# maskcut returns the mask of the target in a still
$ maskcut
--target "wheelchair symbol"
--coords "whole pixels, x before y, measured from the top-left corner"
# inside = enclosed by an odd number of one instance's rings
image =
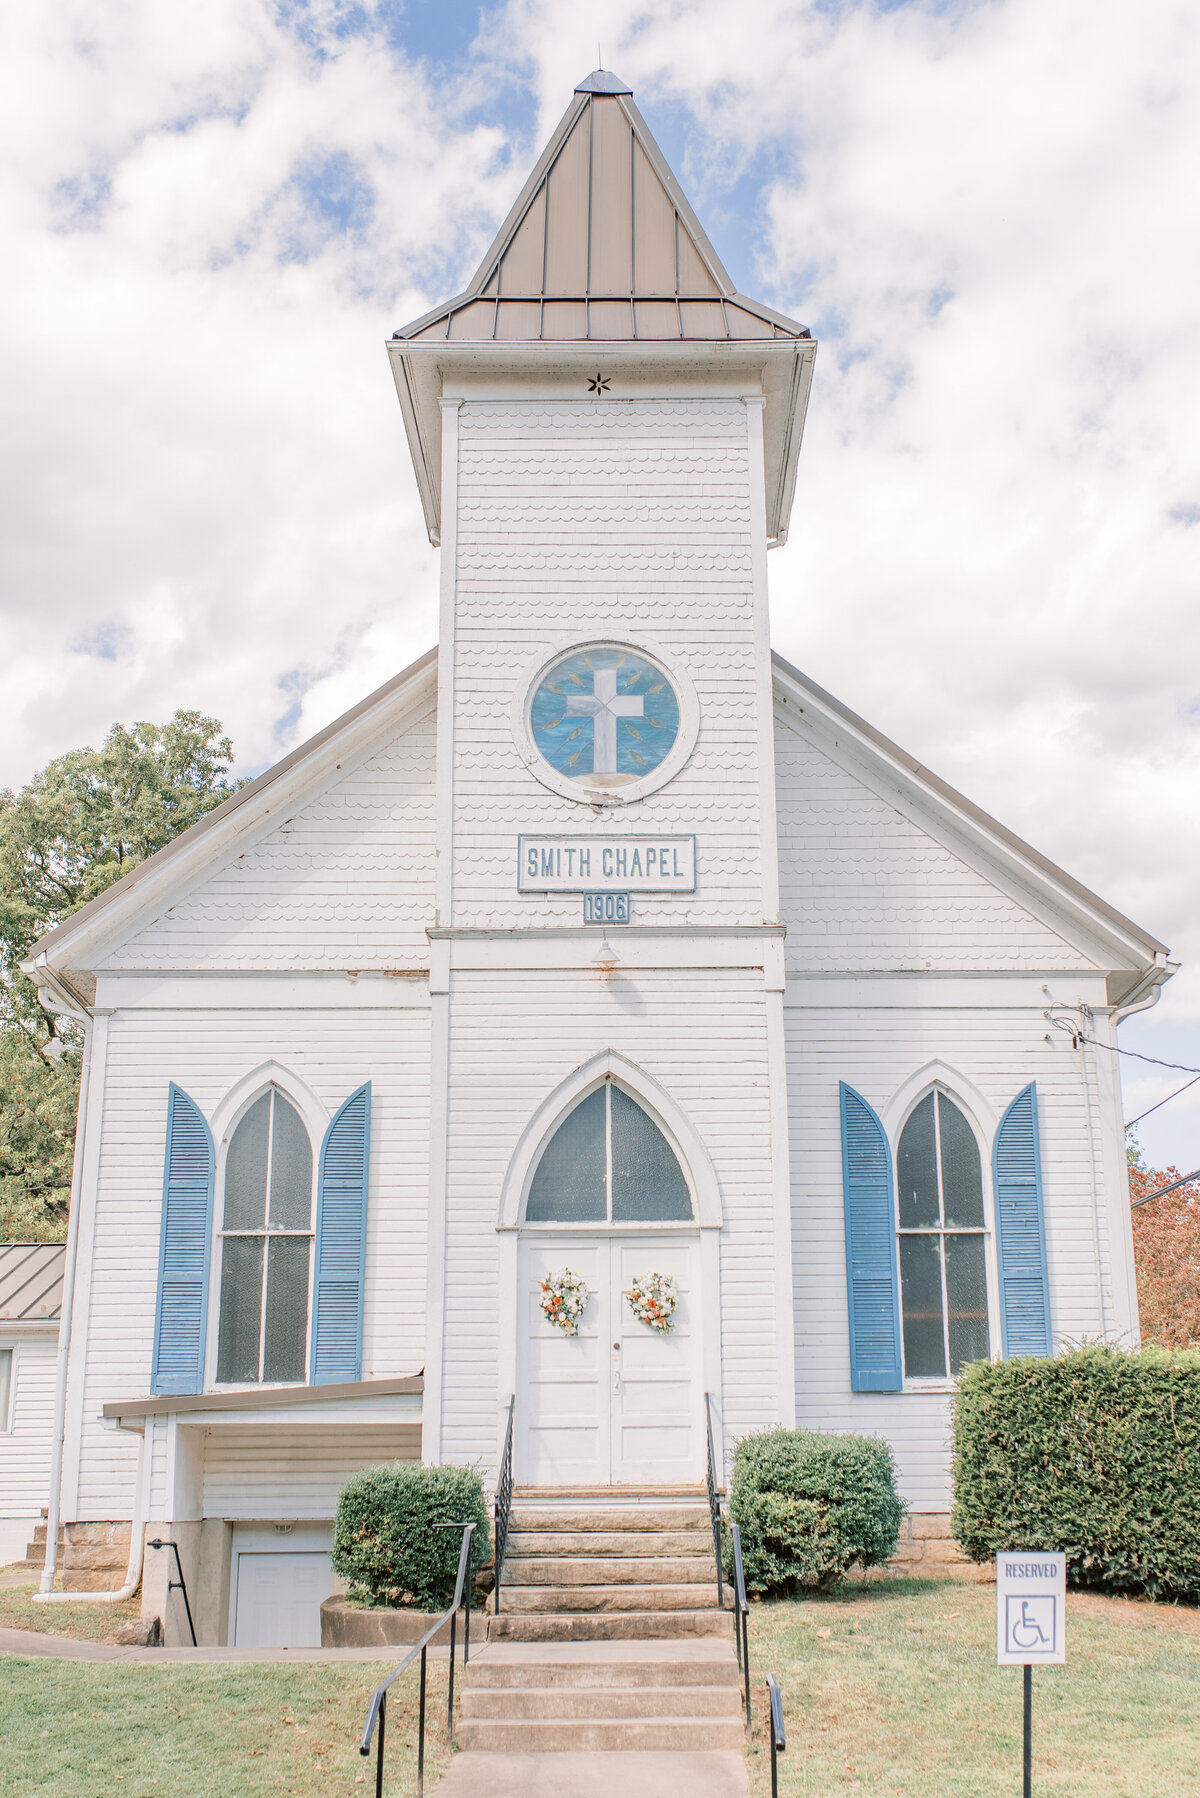
[[[1049,1654],[1054,1651],[1056,1598],[1051,1596],[1029,1598],[1008,1597],[1006,1610],[1007,1638],[1006,1652],[1010,1653]]]

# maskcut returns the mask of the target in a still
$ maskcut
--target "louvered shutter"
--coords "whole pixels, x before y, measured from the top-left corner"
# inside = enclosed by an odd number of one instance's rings
[[[341,1107],[328,1127],[320,1152],[310,1381],[313,1385],[361,1379],[361,1372],[370,1121],[370,1083],[357,1090]]]
[[[172,1082],[169,1089],[158,1286],[151,1389],[155,1394],[191,1394],[203,1391],[209,1265],[213,1207],[214,1153],[211,1133],[196,1104]]]
[[[1036,1092],[1033,1082],[1009,1105],[997,1132],[993,1157],[1003,1356],[1049,1355],[1052,1346]]]
[[[840,1088],[845,1236],[852,1390],[859,1391],[899,1391],[902,1387],[898,1269],[890,1149],[879,1117],[860,1095],[843,1083]]]

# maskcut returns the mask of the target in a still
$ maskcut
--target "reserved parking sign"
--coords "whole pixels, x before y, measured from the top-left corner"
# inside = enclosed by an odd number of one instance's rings
[[[996,1554],[997,1595],[997,1663],[1003,1665],[1063,1664],[1065,1660],[1065,1554],[1060,1552],[1011,1551]]]

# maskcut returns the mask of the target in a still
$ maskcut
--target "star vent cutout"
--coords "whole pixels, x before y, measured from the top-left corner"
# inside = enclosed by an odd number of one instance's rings
[[[610,386],[610,380],[599,372],[588,381],[588,391],[592,393],[608,393]]]

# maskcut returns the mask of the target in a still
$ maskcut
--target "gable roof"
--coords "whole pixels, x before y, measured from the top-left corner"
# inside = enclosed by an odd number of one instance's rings
[[[0,1243],[0,1323],[23,1324],[56,1322],[60,1321],[66,1249],[64,1244]]]
[[[807,328],[738,293],[633,101],[631,89],[608,71],[597,70],[575,89],[572,101],[466,290],[395,333],[396,339],[452,341],[707,341],[809,339]]]
[[[772,652],[776,697],[794,706],[822,736],[835,737],[839,745],[870,766],[879,788],[935,817],[960,854],[984,860],[1058,915],[1058,928],[1080,930],[1113,957],[1108,996],[1112,1005],[1131,1005],[1171,976],[1175,969],[1166,946],[1014,833],[779,655]]]
[[[21,969],[71,1008],[91,1003],[90,980],[72,979],[72,971],[90,971],[100,943],[125,939],[192,889],[207,870],[233,857],[244,839],[277,821],[282,808],[296,804],[325,785],[345,760],[366,755],[384,727],[400,728],[407,717],[417,715],[436,700],[437,650],[435,646],[336,720],[234,794],[35,943]]]
[[[395,729],[433,702],[436,690],[436,649],[429,652],[206,816],[38,942],[21,968],[41,985],[76,1007],[90,1001],[92,959],[105,947],[125,939],[194,888],[207,870],[230,859],[245,839],[274,824],[285,806],[296,806],[327,783],[340,762],[367,753],[384,728]],[[776,698],[794,706],[820,731],[846,745],[869,767],[878,786],[931,815],[962,852],[988,862],[1111,955],[1110,1003],[1129,1005],[1167,979],[1174,970],[1167,947],[1041,854],[782,658],[772,654]]]

